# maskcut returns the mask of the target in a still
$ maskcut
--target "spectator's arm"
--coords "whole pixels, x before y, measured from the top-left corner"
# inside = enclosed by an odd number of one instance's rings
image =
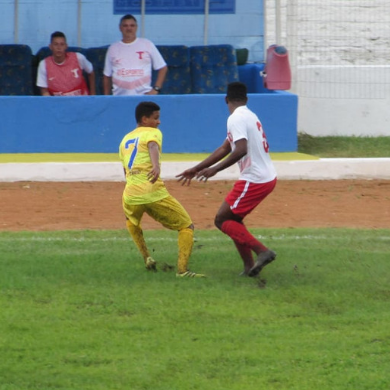
[[[40,88],[41,96],[51,96],[48,90],[48,88],[41,88],[43,87]]]
[[[111,94],[112,82],[112,78],[105,75],[103,75],[103,89],[104,95],[109,95]]]
[[[168,71],[168,67],[166,66],[164,66],[164,67],[158,70],[157,77],[156,81],[154,86],[156,86],[162,89],[166,76]]]
[[[90,95],[96,95],[95,77],[95,74],[93,70],[92,72],[88,74],[88,78],[90,90]]]

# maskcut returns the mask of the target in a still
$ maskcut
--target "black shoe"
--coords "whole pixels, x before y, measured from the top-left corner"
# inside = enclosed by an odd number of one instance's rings
[[[258,256],[254,266],[251,269],[248,274],[248,276],[253,277],[257,276],[265,266],[273,261],[276,257],[276,253],[271,250],[268,250],[264,252],[261,252]]]

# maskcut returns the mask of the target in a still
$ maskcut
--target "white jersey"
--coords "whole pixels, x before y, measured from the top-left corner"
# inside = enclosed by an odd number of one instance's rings
[[[47,72],[46,68],[46,64],[45,60],[41,60],[39,63],[37,75],[37,80],[36,85],[39,87],[44,88],[48,88]],[[89,74],[93,72],[93,66],[91,62],[87,60],[87,58],[82,54],[78,52],[74,53],[76,54],[79,64],[80,68]],[[60,65],[62,64],[57,64]]]
[[[229,117],[227,123],[227,138],[231,145],[232,151],[235,149],[235,142],[241,139],[247,139],[247,154],[238,161],[240,172],[239,180],[243,180],[255,183],[266,183],[276,179],[276,171],[269,155],[269,148],[266,137],[259,118],[246,106],[239,106]]]
[[[151,85],[152,69],[158,70],[167,65],[154,44],[150,40],[143,38],[137,38],[133,43],[126,43],[119,41],[111,45],[107,52],[105,60],[104,75],[108,77],[112,77],[113,95],[138,95],[147,93],[152,89]]]

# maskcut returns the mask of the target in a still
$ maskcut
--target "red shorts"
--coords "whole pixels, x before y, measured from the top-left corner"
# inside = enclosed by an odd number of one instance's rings
[[[252,183],[247,181],[241,180],[237,181],[234,185],[233,189],[229,192],[225,199],[225,200],[230,206],[231,211],[235,214],[243,218],[248,214],[259,204],[272,192],[276,184],[277,180],[276,178],[270,182],[264,183]]]

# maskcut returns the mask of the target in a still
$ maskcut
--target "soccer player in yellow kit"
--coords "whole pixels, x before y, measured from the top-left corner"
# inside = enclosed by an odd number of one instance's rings
[[[174,197],[170,195],[164,183],[160,177],[160,156],[162,144],[162,134],[158,127],[160,123],[160,108],[155,102],[142,102],[137,105],[135,112],[137,128],[126,135],[121,142],[119,149],[119,156],[123,166],[126,178],[126,184],[123,194],[122,202],[125,215],[127,228],[132,238],[143,258],[147,270],[156,270],[156,261],[151,257],[144,238],[140,220],[145,212],[166,228],[178,231],[178,260],[176,277],[204,277],[205,275],[192,272],[187,268],[193,245],[194,226],[190,217],[184,208]]]

